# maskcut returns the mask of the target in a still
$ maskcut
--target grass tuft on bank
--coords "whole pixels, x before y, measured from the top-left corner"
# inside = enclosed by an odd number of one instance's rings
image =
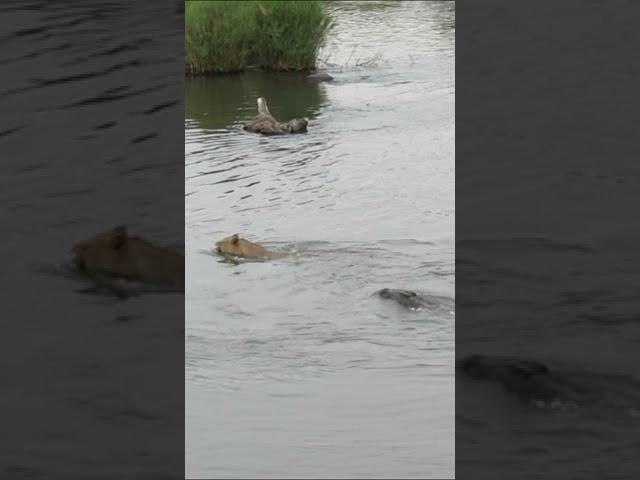
[[[225,73],[241,71],[250,66],[283,71],[305,71],[314,69],[319,49],[331,24],[330,20],[320,1],[290,1],[246,0],[242,1],[191,1],[185,3],[185,28],[186,72],[192,74]]]

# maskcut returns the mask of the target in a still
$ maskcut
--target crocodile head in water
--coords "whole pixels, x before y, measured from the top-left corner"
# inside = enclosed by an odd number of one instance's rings
[[[502,386],[522,399],[530,403],[552,404],[558,402],[565,405],[591,405],[607,401],[611,393],[597,385],[604,381],[609,384],[607,379],[600,375],[570,371],[559,368],[553,369],[541,362],[513,357],[507,357],[473,354],[460,360],[458,365],[462,373],[474,379],[493,382]]]

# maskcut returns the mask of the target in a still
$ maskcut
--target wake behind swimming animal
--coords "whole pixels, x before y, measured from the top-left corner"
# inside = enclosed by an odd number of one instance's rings
[[[307,132],[308,120],[304,118],[294,119],[287,122],[280,122],[273,117],[269,111],[265,97],[261,97],[257,99],[258,111],[258,115],[254,117],[244,126],[244,130],[267,135],[278,135],[290,133],[303,133]]]
[[[218,253],[224,256],[240,257],[249,259],[270,258],[280,258],[286,256],[284,253],[270,250],[267,249],[261,245],[254,243],[242,238],[237,233],[216,242],[215,244],[215,248]]]

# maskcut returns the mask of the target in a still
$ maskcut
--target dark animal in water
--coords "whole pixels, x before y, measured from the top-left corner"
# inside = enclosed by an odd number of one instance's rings
[[[483,355],[475,354],[463,359],[460,363],[461,370],[469,376],[477,379],[490,380],[496,381],[501,384],[508,390],[527,400],[536,401],[552,401],[566,397],[568,385],[562,380],[550,371],[547,365],[536,361],[505,357],[488,357]]]
[[[511,357],[489,356],[474,354],[463,358],[458,365],[462,373],[474,379],[492,381],[502,385],[505,389],[513,393],[526,402],[537,405],[549,405],[556,404],[578,406],[604,406],[616,408],[636,415],[640,406],[640,382],[628,377],[567,370],[558,368],[554,369],[543,363],[536,361]]]
[[[436,306],[430,302],[424,297],[417,294],[416,292],[404,290],[385,288],[376,292],[376,294],[382,298],[394,300],[399,304],[404,307],[414,310],[432,307]]]
[[[120,226],[94,236],[75,245],[72,249],[75,264],[78,272],[91,279],[99,290],[104,290],[120,297],[127,297],[141,289],[132,287],[132,282],[150,285],[164,291],[184,291],[185,280],[184,255],[170,248],[155,245],[137,236],[129,236],[126,227]]]
[[[261,97],[257,99],[258,109],[258,115],[254,117],[244,126],[244,130],[267,135],[278,135],[290,133],[305,133],[307,130],[308,120],[303,118],[297,119],[293,119],[287,122],[280,122],[272,116],[268,109],[267,103],[265,98]]]
[[[318,72],[311,74],[306,77],[307,81],[320,83],[321,82],[330,82],[334,80],[332,76],[325,72]]]

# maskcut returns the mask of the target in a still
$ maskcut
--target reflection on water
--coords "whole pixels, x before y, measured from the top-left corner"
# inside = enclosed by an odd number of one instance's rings
[[[283,121],[293,118],[308,117],[312,118],[317,114],[325,99],[322,87],[306,80],[304,74],[290,73],[265,73],[261,71],[252,71],[241,74],[231,75],[222,75],[216,78],[214,82],[209,77],[187,77],[186,82],[186,117],[196,121],[201,129],[218,129],[227,127],[257,114],[256,98],[268,95],[269,110],[276,118]]]
[[[336,23],[325,48],[341,66],[330,70],[334,83],[308,83],[303,75],[251,72],[241,75],[188,79],[185,146],[186,298],[186,476],[280,477],[284,475],[308,477],[449,477],[453,475],[454,423],[453,403],[454,297],[454,31],[443,32],[442,25],[453,22],[453,9],[433,2],[385,2],[387,6],[336,2],[328,5]],[[287,258],[265,262],[230,263],[211,253],[214,242],[233,233],[290,254]],[[307,134],[267,137],[243,131],[239,124],[256,114],[256,99],[264,95],[275,118],[310,117]],[[415,312],[373,294],[384,287],[412,290],[443,301],[441,305]],[[386,63],[359,68],[349,57],[352,51],[364,58],[380,52]]]
[[[92,285],[65,268],[73,244],[116,225],[130,225],[131,231],[160,244],[183,242],[182,172],[183,20],[174,2],[52,2],[15,0],[1,4],[3,49],[0,53],[0,127],[2,218],[3,232],[0,249],[4,253],[2,275],[11,280],[3,284],[3,354],[12,360],[0,365],[3,393],[3,426],[2,478],[125,478],[129,476],[179,478],[183,471],[181,427],[184,398],[181,388],[183,348],[183,295],[144,294],[121,302],[112,296],[80,295],[76,291]]]

